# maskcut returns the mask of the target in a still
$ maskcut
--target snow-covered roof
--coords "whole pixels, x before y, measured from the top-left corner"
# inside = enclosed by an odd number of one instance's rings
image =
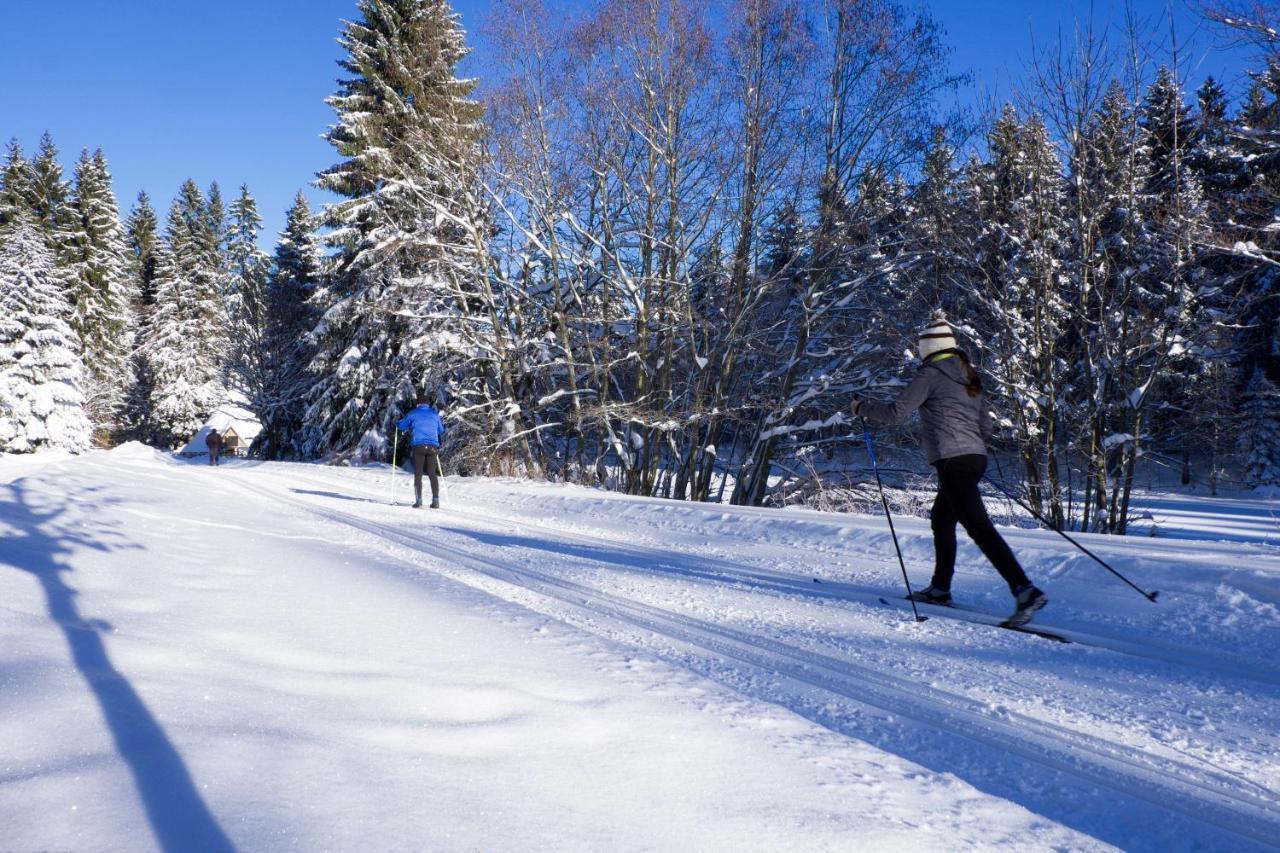
[[[245,446],[250,444],[263,428],[253,412],[235,403],[228,402],[218,407],[178,453],[183,454],[202,454],[208,452],[204,440],[213,429],[223,432],[232,427]]]

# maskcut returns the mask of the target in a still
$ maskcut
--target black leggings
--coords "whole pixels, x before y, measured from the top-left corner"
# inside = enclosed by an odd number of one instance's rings
[[[436,447],[425,445],[421,445],[412,447],[412,456],[414,472],[414,485],[416,501],[421,504],[422,498],[422,478],[425,471],[429,479],[433,501],[438,500],[439,492],[438,472],[439,468],[438,451]]]
[[[968,454],[940,460],[935,463],[939,478],[939,492],[931,510],[931,526],[934,534],[936,563],[932,584],[936,589],[950,590],[957,551],[956,525],[958,521],[1008,584],[1014,594],[1029,584],[1029,580],[1007,544],[996,530],[986,511],[977,486],[986,468],[987,457],[979,454]]]

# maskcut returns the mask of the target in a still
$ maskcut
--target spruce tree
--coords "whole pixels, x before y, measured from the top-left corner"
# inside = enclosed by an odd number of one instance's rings
[[[262,223],[255,202],[246,185],[242,185],[240,193],[228,211],[224,257],[224,306],[230,348],[228,353],[230,373],[236,380],[237,389],[256,412],[255,402],[262,399],[266,390],[265,352],[267,281],[270,262],[257,246]]]
[[[129,385],[129,362],[135,329],[133,313],[134,295],[128,267],[125,237],[104,156],[100,150],[91,155],[86,150],[76,165],[73,197],[68,205],[69,219],[62,249],[67,290],[73,309],[71,325],[80,342],[87,373],[86,386],[90,415],[98,427],[112,428]]]
[[[1255,368],[1245,388],[1241,413],[1239,437],[1239,449],[1244,457],[1243,476],[1246,483],[1252,486],[1280,486],[1280,389],[1266,377],[1260,369]]]
[[[911,246],[926,259],[921,274],[925,301],[932,307],[942,308],[955,317],[963,316],[967,281],[972,277],[972,258],[969,250],[973,241],[972,217],[965,215],[964,204],[972,200],[965,195],[960,171],[955,164],[955,151],[947,140],[945,127],[935,128],[930,147],[925,155],[920,180],[914,193],[910,232]]]
[[[777,276],[796,276],[800,274],[803,261],[803,247],[805,240],[804,225],[793,201],[787,198],[773,215],[762,239],[762,250],[761,272],[771,278]]]
[[[300,190],[288,211],[286,225],[279,237],[267,288],[265,350],[265,385],[263,397],[254,406],[263,424],[255,452],[269,459],[277,459],[300,452],[294,443],[300,437],[303,420],[307,367],[315,354],[309,336],[316,322],[312,298],[321,280],[322,252],[316,223],[304,194]]]
[[[207,195],[207,201],[204,208],[205,227],[214,241],[215,250],[220,252],[224,249],[226,240],[228,236],[227,225],[227,213],[219,185],[215,180],[210,185]]]
[[[1168,191],[1178,177],[1177,173],[1185,167],[1189,150],[1195,137],[1195,123],[1184,101],[1182,88],[1172,70],[1166,66],[1158,69],[1156,77],[1144,94],[1139,121],[1147,134],[1152,168],[1150,181],[1153,191]]]
[[[141,191],[125,223],[127,251],[127,263],[131,280],[130,290],[134,298],[132,309],[136,322],[136,342],[148,340],[150,324],[155,302],[155,282],[160,249],[157,219],[147,194]],[[152,379],[148,363],[140,348],[136,346],[129,359],[128,387],[120,419],[122,436],[135,440],[146,440],[152,385]]]
[[[1248,168],[1247,187],[1238,198],[1239,220],[1244,229],[1242,245],[1254,244],[1272,258],[1280,257],[1280,231],[1274,230],[1280,204],[1280,59],[1273,58],[1264,72],[1254,74],[1248,100],[1241,112],[1236,130],[1236,143],[1246,155]],[[1273,344],[1280,332],[1280,300],[1275,297],[1275,268],[1272,264],[1257,265],[1245,281],[1245,292],[1248,305],[1239,342],[1242,349],[1241,375],[1251,376],[1255,368],[1261,369],[1269,381],[1280,384],[1280,349]]]
[[[1224,225],[1236,216],[1235,209],[1239,204],[1239,195],[1248,185],[1248,166],[1245,156],[1237,144],[1235,129],[1227,114],[1226,91],[1211,77],[1206,79],[1196,94],[1197,108],[1188,155],[1188,166],[1196,173],[1209,196],[1212,222]]]
[[[62,168],[58,161],[58,152],[50,135],[46,132],[41,138],[36,154],[31,163],[31,203],[35,217],[50,246],[56,253],[59,249],[70,217],[68,206],[71,191],[69,183],[64,179]]]
[[[1074,405],[1067,413],[1066,423],[1079,444],[1074,448],[1086,461],[1081,518],[1084,529],[1107,530],[1117,523],[1116,512],[1109,508],[1108,499],[1113,492],[1114,437],[1128,431],[1127,400],[1133,353],[1126,306],[1136,302],[1143,283],[1137,279],[1156,235],[1149,218],[1155,202],[1148,188],[1151,167],[1148,138],[1137,120],[1136,108],[1117,82],[1106,90],[1100,109],[1091,117],[1073,159],[1070,185],[1077,194],[1072,207],[1090,217],[1076,235],[1079,262],[1073,276],[1071,295],[1076,307],[1069,335],[1074,344],[1068,358],[1067,376],[1077,376]]]
[[[9,223],[0,233],[0,452],[21,453],[48,447],[80,452],[90,447],[91,426],[84,409],[83,368],[75,336],[67,322],[72,311],[55,271],[55,259],[36,223],[24,216]]]
[[[454,311],[465,310],[447,284],[465,261],[466,241],[456,219],[474,215],[460,204],[469,187],[482,110],[469,98],[475,83],[457,78],[455,69],[467,52],[459,19],[444,0],[360,0],[360,20],[347,24],[340,41],[347,54],[340,64],[350,75],[328,101],[338,118],[326,137],[345,159],[320,174],[317,183],[345,199],[325,210],[329,244],[339,250],[332,273],[314,301],[324,316],[320,326],[302,450],[309,457],[331,452],[383,456],[396,410],[422,383],[422,364],[441,352],[429,343]],[[412,340],[424,341],[423,350],[410,351]]]
[[[147,194],[144,190],[138,196],[125,224],[126,239],[129,250],[130,268],[135,280],[134,292],[139,296],[139,308],[148,308],[155,303],[155,282],[158,242],[158,219]]]
[[[176,446],[187,440],[209,414],[224,398],[223,372],[226,349],[223,305],[218,285],[218,257],[210,231],[207,204],[193,181],[185,182],[170,209],[163,246],[159,253],[156,281],[156,304],[141,348],[147,363],[150,398],[148,405],[148,431],[152,440],[165,446]]]
[[[1008,105],[989,133],[990,161],[976,177],[979,183],[979,216],[984,230],[977,240],[985,287],[976,295],[977,323],[984,331],[987,366],[1008,399],[1032,504],[1060,525],[1064,520],[1058,464],[1063,443],[1059,363],[1064,332],[1069,322],[1066,280],[1061,271],[1061,248],[1068,229],[1064,218],[1065,186],[1061,164],[1043,121],[1034,113],[1023,123]]]
[[[1173,444],[1179,437],[1195,434],[1186,417],[1198,374],[1213,382],[1198,354],[1217,345],[1215,323],[1207,311],[1213,289],[1203,247],[1211,243],[1208,207],[1200,178],[1190,166],[1195,124],[1185,104],[1181,87],[1168,69],[1162,69],[1146,92],[1139,110],[1139,125],[1145,139],[1149,165],[1145,191],[1138,212],[1144,228],[1136,251],[1129,299],[1115,304],[1123,319],[1117,350],[1121,355],[1115,377],[1121,393],[1115,463],[1118,491],[1114,489],[1111,506],[1116,532],[1124,532],[1136,466],[1147,445],[1160,440]]]
[[[23,155],[21,148],[16,139],[9,141],[3,173],[0,173],[0,228],[13,223],[23,215],[33,215],[34,176],[30,164]]]

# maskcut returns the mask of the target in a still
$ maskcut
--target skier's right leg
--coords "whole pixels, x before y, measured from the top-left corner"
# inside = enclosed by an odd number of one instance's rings
[[[425,447],[426,453],[424,462],[430,485],[432,496],[431,508],[439,508],[439,480],[438,475],[439,465],[437,448],[431,447]],[[419,484],[419,494],[422,492]]]
[[[944,468],[947,472],[948,490],[952,505],[961,525],[1006,582],[1015,597],[1031,584],[1020,564],[1005,541],[995,528],[985,508],[977,485],[986,467],[986,456],[976,455],[956,457],[939,467],[940,475]]]
[[[414,507],[420,507],[422,503],[422,478],[428,450],[426,446],[420,445],[412,448],[412,454],[414,473],[414,480],[415,500]]]

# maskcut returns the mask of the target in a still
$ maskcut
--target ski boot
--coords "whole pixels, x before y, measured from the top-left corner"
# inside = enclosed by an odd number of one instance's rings
[[[908,598],[916,602],[945,606],[950,606],[952,603],[952,597],[949,590],[940,589],[935,587],[932,584],[924,588],[913,592]]]
[[[1030,621],[1035,612],[1041,609],[1048,603],[1048,599],[1043,592],[1033,585],[1029,585],[1019,590],[1015,597],[1016,609],[1002,624],[1007,627],[1018,627],[1024,625]]]

